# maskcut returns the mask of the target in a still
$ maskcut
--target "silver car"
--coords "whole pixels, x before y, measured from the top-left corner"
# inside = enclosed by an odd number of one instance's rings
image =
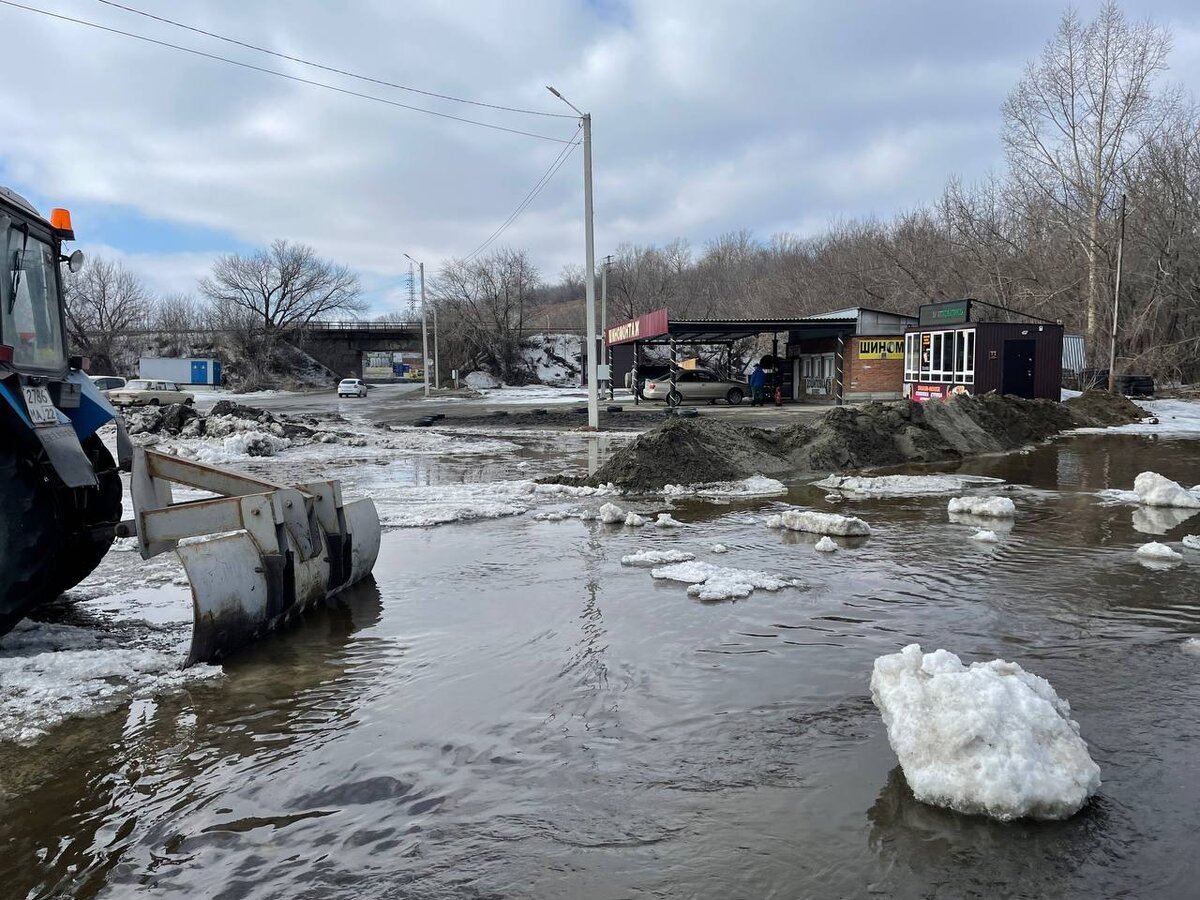
[[[646,381],[642,394],[648,400],[664,400],[672,407],[688,401],[705,401],[713,405],[719,400],[724,400],[731,405],[740,404],[749,391],[747,382],[721,378],[711,371],[699,369],[677,371],[675,392],[671,391],[669,376]]]

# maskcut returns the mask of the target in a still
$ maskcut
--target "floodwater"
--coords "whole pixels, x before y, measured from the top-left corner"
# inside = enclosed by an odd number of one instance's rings
[[[225,677],[59,728],[34,748],[0,747],[0,897],[402,898],[1081,897],[1194,897],[1200,869],[1200,657],[1181,650],[1183,639],[1200,633],[1200,553],[1171,570],[1147,569],[1132,556],[1137,544],[1200,532],[1200,522],[1100,502],[1096,490],[1128,487],[1147,468],[1188,484],[1200,481],[1200,443],[1102,435],[1061,440],[1028,453],[970,461],[959,470],[1016,482],[1019,519],[997,546],[968,541],[974,527],[947,521],[945,497],[826,503],[822,492],[799,484],[789,501],[856,513],[873,524],[872,538],[834,554],[814,553],[811,539],[749,523],[779,501],[676,504],[673,513],[692,529],[635,529],[519,518],[388,532],[374,579],[227,665]],[[1069,700],[1105,782],[1094,802],[1068,822],[999,824],[923,806],[906,787],[867,689],[873,659],[913,642],[954,650],[967,661],[1004,656],[1045,677]],[[699,558],[802,578],[808,587],[707,604],[618,561],[623,554],[649,547],[691,549]],[[733,552],[715,557],[707,549],[719,540]]]

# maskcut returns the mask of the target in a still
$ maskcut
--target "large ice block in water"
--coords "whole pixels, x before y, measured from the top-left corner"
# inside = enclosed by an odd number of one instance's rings
[[[1134,489],[1139,503],[1149,506],[1191,509],[1200,509],[1200,496],[1163,476],[1153,472],[1143,472],[1135,478]]]
[[[953,498],[949,501],[948,510],[950,514],[963,514],[980,517],[1009,518],[1014,518],[1016,514],[1015,505],[1011,499],[1006,497],[973,497],[969,496]]]
[[[773,516],[768,518],[767,527],[781,527],[796,531],[820,534],[846,536],[865,536],[870,534],[870,529],[867,523],[860,518],[831,513],[816,512],[808,510],[790,509],[780,514],[776,523]]]
[[[871,681],[872,699],[882,715],[888,737],[915,797],[924,802],[970,814],[983,814],[1004,821],[1020,818],[1065,819],[1079,810],[1101,785],[1100,772],[1070,715],[1070,707],[1045,679],[1023,670],[1019,664],[998,660],[964,666],[956,655],[943,649],[923,655],[919,644],[910,644],[900,652],[876,658]]]

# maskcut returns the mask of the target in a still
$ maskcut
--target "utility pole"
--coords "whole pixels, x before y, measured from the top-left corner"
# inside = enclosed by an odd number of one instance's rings
[[[608,398],[611,402],[614,398],[611,365],[611,352],[607,340],[607,274],[612,258],[611,254],[605,257],[602,269],[601,314],[599,346],[605,351],[605,362],[609,367],[608,390]]]
[[[418,264],[420,274],[421,292],[422,335],[423,357],[422,364],[424,387],[424,394],[425,398],[430,398],[430,376],[429,371],[430,365],[428,335],[428,326],[424,271],[424,264],[413,259],[409,254],[405,253],[405,257]]]
[[[433,308],[434,351],[434,388],[440,387],[440,374],[438,333],[437,314],[436,304]]]
[[[581,111],[550,85],[546,88],[580,116],[583,132],[584,213],[585,221],[586,345],[588,349],[588,427],[592,430],[598,430],[598,402],[596,324],[595,272],[591,137],[591,115]]]
[[[1111,394],[1116,392],[1115,354],[1118,323],[1120,287],[1121,282],[1123,247],[1125,228],[1126,206],[1126,196],[1123,192],[1121,199],[1120,219],[1117,255],[1117,261],[1112,321],[1110,341],[1110,352],[1108,382],[1108,390]]]

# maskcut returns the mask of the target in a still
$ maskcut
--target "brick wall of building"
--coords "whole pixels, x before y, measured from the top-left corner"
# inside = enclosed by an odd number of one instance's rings
[[[899,399],[902,394],[904,366],[903,358],[891,359],[863,359],[860,355],[862,344],[882,340],[898,340],[896,335],[879,336],[854,336],[847,343],[847,352],[844,360],[845,372],[845,400],[888,399]],[[899,343],[903,346],[903,337],[899,335]]]

